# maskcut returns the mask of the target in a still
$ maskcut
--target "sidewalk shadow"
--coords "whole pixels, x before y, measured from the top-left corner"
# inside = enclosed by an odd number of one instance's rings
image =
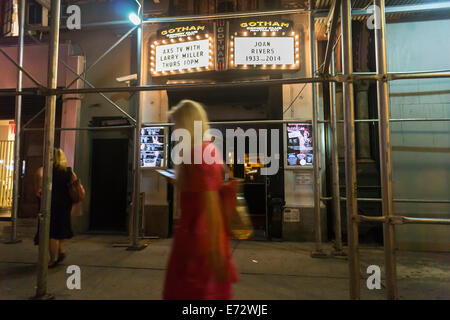
[[[0,268],[0,279],[6,279],[10,280],[19,278],[23,278],[24,276],[28,276],[32,274],[36,273],[36,264],[8,264],[4,267]]]

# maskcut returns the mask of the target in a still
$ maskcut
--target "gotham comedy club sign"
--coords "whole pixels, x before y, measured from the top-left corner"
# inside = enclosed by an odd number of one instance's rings
[[[214,70],[221,71],[229,69],[253,69],[257,68],[286,69],[299,69],[299,36],[293,29],[292,22],[282,20],[272,19],[270,20],[245,20],[228,22],[222,20],[215,23],[201,24],[187,24],[167,27],[158,31],[157,38],[150,44],[150,71],[152,76],[164,76],[185,73],[210,71]]]

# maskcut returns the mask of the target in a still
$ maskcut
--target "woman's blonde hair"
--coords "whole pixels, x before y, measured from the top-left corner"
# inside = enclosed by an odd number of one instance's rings
[[[194,121],[201,121],[202,125],[202,141],[205,134],[208,131],[209,127],[207,114],[201,104],[195,101],[189,100],[182,100],[169,112],[169,116],[171,120],[175,122],[175,128],[181,128],[186,129],[190,133],[191,139],[191,146],[194,146]]]
[[[65,154],[63,150],[59,148],[55,148],[54,150],[53,163],[54,167],[57,167],[62,169],[66,169],[68,166],[67,160]]]

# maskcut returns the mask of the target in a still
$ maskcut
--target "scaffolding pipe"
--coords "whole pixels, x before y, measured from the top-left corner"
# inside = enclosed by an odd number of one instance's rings
[[[387,224],[391,225],[414,224],[427,224],[446,225],[450,225],[450,219],[428,218],[417,218],[401,216],[397,216],[390,218],[383,216],[368,216],[360,215],[356,218],[360,221],[369,222],[374,222]]]
[[[318,119],[317,92],[316,83],[311,83],[312,105],[312,122],[314,139],[313,146],[314,157],[313,158],[313,173],[314,181],[313,185],[314,203],[314,213],[315,235],[315,249],[312,253],[313,258],[315,256],[319,257],[324,255],[322,251],[321,213],[320,188],[321,181],[320,178],[319,145],[320,141],[319,136]],[[315,77],[316,64],[315,49],[315,34],[313,8],[313,4],[311,0],[309,3],[309,46],[311,78]]]
[[[208,122],[209,125],[234,125],[238,124],[242,125],[247,124],[273,124],[296,123],[311,123],[313,122],[309,119],[291,119],[287,120],[252,120],[230,121],[218,121]],[[149,127],[172,126],[175,124],[173,123],[143,123],[142,126]]]
[[[346,149],[345,158],[346,194],[347,198],[346,207],[347,214],[348,254],[350,282],[350,299],[360,299],[360,267],[358,247],[358,224],[355,218],[358,214],[357,209],[356,159],[355,148],[354,108],[354,100],[353,83],[347,81],[343,83],[343,99],[344,117],[345,121],[344,125],[345,145]],[[351,0],[342,0],[341,9],[342,50],[342,69],[345,76],[351,76],[353,71],[352,46],[351,13]]]
[[[385,74],[381,75],[363,74],[356,74],[341,76],[337,75],[333,77],[323,75],[319,77],[311,78],[294,78],[280,79],[241,81],[221,82],[196,83],[192,84],[177,84],[151,85],[127,87],[111,87],[91,88],[69,89],[51,89],[43,88],[28,89],[21,92],[10,90],[0,90],[0,96],[33,95],[76,94],[80,94],[116,92],[132,92],[147,91],[176,90],[186,90],[194,88],[212,88],[255,87],[288,84],[310,83],[331,82],[337,82],[341,83],[358,81],[363,80],[369,80],[373,81],[380,80],[395,81],[393,80],[416,79],[443,78],[450,78],[450,73],[434,73],[432,74]]]
[[[87,71],[99,61],[100,61],[100,57],[96,62],[93,63],[87,70],[80,74],[79,74],[72,68],[63,60],[61,60],[61,62],[64,66],[67,69],[75,75],[78,77],[74,79],[72,83],[67,86],[68,89],[71,85],[73,83],[79,79],[83,81],[85,83],[91,88],[95,88],[95,86],[90,83],[84,76],[82,75],[87,73]],[[136,121],[118,105],[102,93],[98,93],[102,97],[130,120],[134,123]],[[38,44],[41,44],[41,42],[35,38],[32,34],[28,34],[34,42]],[[45,108],[44,108],[29,121],[28,121],[26,125],[28,124],[36,118]],[[103,54],[101,58],[105,56],[107,54]]]
[[[95,131],[106,130],[110,130],[134,128],[136,126],[132,125],[125,125],[123,126],[118,126],[98,127],[86,127],[66,128],[55,128],[56,131],[81,131],[85,130],[89,131],[90,130]],[[45,129],[43,128],[25,128],[24,131],[42,131]]]
[[[49,246],[49,236],[52,194],[53,162],[53,154],[55,127],[56,94],[47,97],[47,104],[45,120],[44,141],[44,155],[43,178],[41,204],[41,211],[39,214],[39,223],[40,227],[39,236],[39,250],[37,270],[37,280],[36,299],[47,299],[53,297],[47,293],[48,262]],[[57,87],[57,75],[59,43],[60,10],[61,0],[51,0],[51,30],[49,52],[48,75],[47,86],[53,89]]]
[[[150,24],[161,23],[170,23],[183,22],[212,20],[233,19],[241,18],[258,17],[280,15],[299,14],[307,12],[303,9],[289,9],[285,10],[268,11],[256,12],[232,13],[211,14],[205,15],[188,16],[168,17],[149,18],[142,22],[145,24],[152,23]]]
[[[336,102],[336,92],[335,83],[331,82],[330,85],[330,106],[331,150],[332,179],[332,195],[333,201],[332,201],[334,216],[335,249],[336,253],[342,252],[343,245],[342,244],[341,218],[340,203],[339,199],[340,195],[339,180],[339,163],[337,143],[337,125],[336,121],[337,117]],[[335,61],[334,50],[331,50],[331,55],[330,74],[334,76],[335,68]],[[336,7],[335,10],[339,11],[340,7]]]
[[[402,224],[427,224],[446,225],[450,225],[450,219],[446,219],[428,218],[418,218],[406,217],[402,217]]]
[[[419,199],[393,199],[393,202],[404,203],[421,203],[440,204],[450,204],[450,200],[439,200]],[[383,200],[380,198],[357,198],[357,201],[366,202],[380,202]],[[322,200],[330,201],[333,200],[333,197],[321,197],[321,201]],[[348,199],[345,197],[340,197],[341,202],[342,201],[346,201]],[[361,188],[361,186],[358,187]]]
[[[428,122],[426,121],[435,122],[446,121],[450,121],[450,118],[407,118],[405,119],[389,119],[389,122]],[[380,120],[378,119],[355,119],[355,122],[377,122]],[[339,123],[343,123],[345,121],[341,120],[336,121]]]
[[[100,97],[101,96],[108,102],[124,115],[130,120],[134,123],[137,121],[132,117],[118,105],[110,99],[104,94],[103,93],[99,93]],[[67,69],[73,73],[81,80],[85,83],[91,88],[95,88],[95,86],[90,83],[87,79],[82,76],[82,74],[79,74],[74,70],[66,63],[63,61],[61,61]],[[85,73],[87,72],[86,70]]]
[[[0,52],[24,74],[34,83],[35,83],[37,87],[42,88],[46,88],[41,84],[29,73],[20,65],[13,60],[2,48],[0,48]]]
[[[381,179],[382,211],[383,215],[388,219],[394,216],[393,207],[392,173],[391,160],[391,148],[389,118],[389,101],[388,82],[383,80],[377,80],[377,98],[378,102],[379,134],[380,166]],[[385,262],[386,291],[387,299],[392,300],[398,299],[397,286],[396,261],[395,234],[395,226],[385,222],[383,226]],[[385,30],[385,4],[384,0],[375,0],[375,6],[380,10],[374,10],[375,30],[375,45],[376,67],[377,74],[380,75],[387,73],[387,60]]]
[[[139,244],[140,196],[141,173],[140,158],[140,137],[142,113],[140,94],[139,92],[134,98],[136,117],[134,132],[134,160],[133,181],[132,212],[130,216],[130,237],[131,243],[127,250],[140,250],[146,247]],[[136,48],[137,54],[137,81],[139,85],[141,85],[142,57],[141,53],[142,51],[142,30],[143,32],[142,22],[143,18],[142,13],[142,1],[140,0],[138,2],[140,6],[139,14],[141,23],[137,28],[137,44]]]
[[[334,0],[332,6],[332,10],[330,11],[331,19],[331,24],[328,36],[327,46],[326,47],[324,60],[321,72],[324,73],[329,70],[330,60],[332,56],[332,52],[334,51],[334,46],[333,44],[337,27],[341,2],[341,0]]]
[[[23,127],[25,131],[25,129],[29,126],[28,125],[42,114],[46,109],[45,105],[41,110],[37,113],[29,120],[25,123]]]
[[[437,200],[419,199],[395,199],[392,201],[402,203],[433,203],[446,204],[450,204],[450,200]]]
[[[11,207],[11,237],[8,243],[12,244],[20,242],[17,238],[17,224],[18,214],[19,194],[20,172],[20,156],[21,136],[22,96],[16,96],[15,107],[15,136],[14,149],[13,182],[12,209]],[[20,0],[19,5],[19,23],[18,66],[23,67],[24,33],[25,9],[25,0]],[[19,68],[17,76],[17,91],[19,92],[22,90],[23,80],[22,70]]]
[[[134,31],[134,30],[138,27],[134,26],[117,41],[111,46],[99,57],[84,71],[69,83],[66,87],[67,89],[71,87],[79,78],[86,74],[90,70],[99,62],[110,52],[116,47]]]

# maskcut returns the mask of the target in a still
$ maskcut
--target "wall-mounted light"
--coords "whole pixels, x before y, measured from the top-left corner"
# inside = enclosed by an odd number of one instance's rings
[[[141,19],[134,13],[130,13],[129,16],[129,20],[135,25],[140,25],[141,23]]]

